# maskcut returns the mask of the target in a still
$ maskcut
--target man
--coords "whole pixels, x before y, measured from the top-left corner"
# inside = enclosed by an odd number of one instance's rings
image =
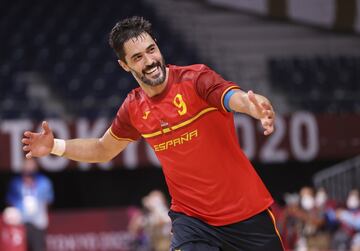
[[[151,24],[139,16],[119,21],[110,33],[109,43],[119,58],[118,62],[123,69],[132,74],[140,86],[129,93],[109,128],[101,138],[63,140],[55,138],[46,121],[42,125],[43,129],[42,133],[25,132],[23,140],[27,158],[45,156],[51,153],[77,161],[94,162],[105,162],[115,157],[131,142],[143,137],[153,148],[162,165],[169,191],[172,197],[171,209],[169,214],[172,220],[172,250],[243,250],[270,251],[283,250],[269,207],[274,201],[249,161],[239,147],[235,131],[232,111],[245,113],[261,121],[266,136],[274,131],[274,111],[269,101],[264,97],[250,92],[244,92],[234,83],[226,81],[216,73],[204,65],[182,66],[166,65],[151,31]]]
[[[38,166],[34,159],[25,159],[21,175],[14,177],[10,182],[6,199],[8,204],[16,208],[20,211],[22,222],[25,226],[26,233],[27,245],[29,251],[46,251],[46,244],[45,240],[46,230],[48,226],[48,207],[53,201],[54,195],[51,181],[44,175],[38,172]]]

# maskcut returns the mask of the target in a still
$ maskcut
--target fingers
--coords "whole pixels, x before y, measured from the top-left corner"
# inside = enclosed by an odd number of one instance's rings
[[[274,113],[272,106],[267,103],[262,103],[262,107],[263,106],[265,110],[263,110],[263,117],[264,117],[270,120],[275,120],[275,111]]]
[[[261,105],[263,109],[262,112],[262,117],[261,121],[262,125],[265,130],[264,133],[266,136],[271,134],[274,130],[274,128],[275,114],[272,107],[269,103],[265,102],[264,101]]]
[[[270,127],[269,127],[264,131],[264,135],[267,136],[271,134],[274,130],[274,127],[272,126]]]
[[[28,152],[30,152],[25,155],[25,156],[28,160],[29,159],[32,157],[31,148],[30,143],[31,145],[31,138],[24,138],[20,141],[24,144],[25,144],[22,149],[24,150],[22,151]],[[25,136],[25,133],[24,134]]]
[[[20,141],[24,144],[28,144],[27,145],[31,143],[31,139],[29,138],[24,138]]]
[[[269,135],[274,131],[274,127],[275,115],[273,108],[269,102],[267,101],[259,103],[253,91],[248,91],[247,94],[249,99],[253,104],[254,105],[256,110],[257,110],[257,116],[260,120],[263,128],[265,129],[264,134],[265,135]]]
[[[35,134],[29,131],[25,131],[27,132],[24,132],[24,136],[30,138],[32,138],[34,135]]]
[[[263,109],[268,110],[273,110],[271,105],[267,102],[262,102],[261,105],[263,108]]]
[[[26,151],[30,151],[31,149],[32,148],[28,145],[24,145],[26,146],[23,146],[23,150]]]
[[[266,136],[271,134],[274,130],[274,119],[270,118],[263,118],[265,119],[261,119],[261,123],[263,128],[265,129],[264,134],[265,136],[266,134]]]
[[[47,121],[43,121],[42,123],[42,127],[44,131],[44,134],[48,134],[52,132],[51,131],[49,125]]]
[[[254,104],[257,110],[261,110],[263,109],[262,106],[261,106],[256,98],[254,93],[252,93],[254,92],[250,90],[249,92],[248,90],[248,94],[247,92],[249,100]]]
[[[30,152],[25,155],[25,156],[27,159],[31,159],[32,157],[32,153]]]
[[[271,134],[274,130],[275,113],[274,112],[272,107],[269,103],[265,102],[264,102],[260,105],[265,109],[263,112],[263,116],[264,116],[261,120],[262,125],[265,130],[264,133],[266,136]]]
[[[272,116],[273,114],[273,109],[270,103],[265,101],[266,102],[259,103],[259,102],[256,97],[253,91],[248,91],[248,96],[249,100],[253,103],[257,111],[261,117],[268,116]]]
[[[33,141],[36,134],[29,131],[25,131],[27,132],[24,132],[24,138],[22,138],[21,142],[26,145],[23,146],[23,151],[28,152],[25,156],[28,159],[32,158],[31,145],[31,144]]]
[[[40,133],[36,133],[29,131],[25,131],[23,135],[25,135],[24,136],[21,141],[24,145],[22,149],[23,149],[23,151],[27,152],[25,156],[28,160],[29,159],[35,156],[32,155],[34,154],[38,151],[37,149],[36,142],[40,140],[42,135],[50,134],[52,133],[47,122],[45,121],[43,121],[41,126],[42,128],[42,132]]]

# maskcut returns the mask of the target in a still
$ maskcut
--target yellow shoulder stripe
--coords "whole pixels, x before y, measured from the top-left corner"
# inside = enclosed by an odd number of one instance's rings
[[[210,107],[205,109],[204,109],[197,114],[193,117],[187,120],[176,125],[172,126],[169,128],[164,128],[163,130],[157,131],[153,133],[147,134],[142,134],[142,137],[146,138],[150,138],[153,137],[173,131],[183,127],[193,122],[206,113],[216,110],[218,109],[214,107]]]
[[[112,132],[111,128],[111,126],[108,130],[111,136],[112,136],[117,140],[121,140],[119,141],[123,140],[132,142],[135,140],[128,138],[122,138],[118,137]]]

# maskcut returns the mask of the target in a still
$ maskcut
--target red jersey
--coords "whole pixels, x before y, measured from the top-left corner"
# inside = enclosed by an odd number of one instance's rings
[[[110,128],[110,132],[116,139],[138,140],[141,136],[148,142],[155,152],[162,166],[172,200],[171,209],[200,219],[214,226],[231,224],[248,218],[266,209],[274,201],[249,161],[240,148],[234,125],[233,114],[225,109],[223,105],[224,94],[231,89],[239,88],[236,84],[226,81],[219,75],[204,65],[194,65],[181,67],[169,65],[168,83],[163,92],[153,97],[148,97],[141,88],[137,88],[130,92],[118,112]]]

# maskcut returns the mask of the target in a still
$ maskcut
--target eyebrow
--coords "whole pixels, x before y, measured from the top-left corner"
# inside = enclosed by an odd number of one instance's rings
[[[141,52],[137,53],[136,53],[131,56],[131,59],[133,59],[138,56],[141,55]],[[152,47],[155,46],[155,43],[153,43],[149,45],[146,49],[146,51]]]

